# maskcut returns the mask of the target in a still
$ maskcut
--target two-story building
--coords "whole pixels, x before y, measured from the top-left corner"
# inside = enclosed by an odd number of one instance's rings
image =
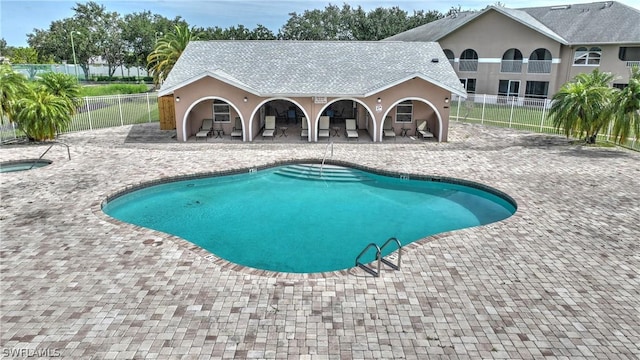
[[[628,82],[631,67],[640,65],[640,11],[617,2],[608,1],[582,4],[513,9],[491,6],[481,11],[461,12],[390,37],[385,40],[438,42],[441,46],[468,93],[539,98],[550,98],[565,83],[580,73],[590,72],[594,69],[612,73],[617,77],[612,86],[624,87]]]

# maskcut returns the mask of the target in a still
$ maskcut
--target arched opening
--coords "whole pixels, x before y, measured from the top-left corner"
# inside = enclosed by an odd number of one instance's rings
[[[445,55],[451,64],[453,65],[455,58],[454,52],[449,49],[444,49],[443,51]]]
[[[194,140],[195,141],[221,138],[226,134],[230,134],[235,124],[235,119],[239,117],[242,123],[242,115],[237,107],[227,99],[215,96],[207,96],[199,99],[193,102],[188,108],[183,118],[181,129],[184,141]]]
[[[249,138],[251,142],[257,138],[275,141],[283,141],[295,138],[298,136],[310,140],[309,134],[302,136],[303,130],[303,120],[306,122],[307,128],[309,123],[308,116],[305,109],[296,101],[288,98],[273,98],[262,101],[256,108],[251,115],[249,122]]]
[[[407,97],[397,101],[390,106],[384,114],[382,128],[385,129],[389,127],[386,121],[391,121],[396,132],[401,130],[401,135],[412,135],[419,136],[417,131],[419,126],[424,122],[425,128],[429,130],[437,141],[440,142],[443,135],[443,120],[441,115],[433,104],[425,99],[414,97]],[[381,142],[384,134],[380,131],[380,140]]]
[[[520,73],[522,70],[523,57],[521,52],[518,49],[512,48],[504,52],[502,57],[501,66],[501,72],[514,73]]]
[[[342,138],[346,131],[347,119],[355,119],[356,129],[358,135],[358,140],[366,139],[367,135],[373,142],[375,130],[375,118],[372,111],[365,103],[358,99],[350,98],[338,98],[326,104],[321,108],[320,117],[325,116],[329,116],[329,138],[339,137]],[[316,135],[320,133],[320,123],[319,119],[315,122],[316,126],[314,130]],[[324,140],[322,136],[318,140]]]

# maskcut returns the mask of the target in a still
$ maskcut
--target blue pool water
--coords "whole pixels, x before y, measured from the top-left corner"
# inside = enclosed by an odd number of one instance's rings
[[[255,268],[281,272],[310,273],[346,269],[354,266],[355,257],[371,242],[381,245],[390,237],[395,237],[404,245],[434,234],[500,221],[512,215],[516,209],[510,202],[493,194],[476,188],[441,182],[402,179],[383,176],[352,169],[348,171],[359,180],[355,181],[328,180],[316,181],[283,176],[282,167],[251,173],[181,181],[153,186],[132,192],[109,201],[103,208],[104,212],[119,220],[179,236],[231,262]],[[369,260],[373,260],[373,251]]]

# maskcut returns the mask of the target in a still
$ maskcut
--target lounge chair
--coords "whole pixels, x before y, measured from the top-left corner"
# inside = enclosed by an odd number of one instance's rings
[[[422,137],[423,139],[430,138],[434,138],[434,134],[429,130],[431,129],[427,126],[427,122],[426,120],[422,120],[418,125],[416,129],[416,136],[418,137]]]
[[[356,120],[354,119],[345,119],[345,131],[347,139],[354,138],[358,141],[358,134],[356,126]]]
[[[276,117],[274,116],[266,116],[265,119],[265,124],[264,129],[262,133],[262,137],[271,137],[272,141],[275,136],[276,130],[275,123]]]
[[[329,132],[330,124],[330,117],[328,116],[321,116],[319,120],[319,125],[318,138],[322,137],[326,137],[329,138],[330,136],[330,130]]]
[[[384,137],[393,137],[395,141],[396,139],[396,134],[394,129],[392,125],[392,118],[389,116],[387,116],[384,122],[383,133]]]
[[[203,119],[203,121],[201,127],[195,135],[196,137],[196,141],[200,138],[204,138],[206,141],[206,138],[210,135],[213,130],[213,119]]]
[[[306,117],[303,117],[301,118],[302,122],[302,126],[301,135],[300,133],[301,138],[308,138],[308,126]]]
[[[242,129],[242,123],[240,117],[236,117],[235,120],[235,124],[232,130],[231,134],[231,138],[238,137],[239,137],[241,140],[243,136]]]

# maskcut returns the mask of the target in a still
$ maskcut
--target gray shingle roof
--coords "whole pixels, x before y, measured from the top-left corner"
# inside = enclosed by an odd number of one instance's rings
[[[620,43],[640,43],[640,11],[620,3],[610,1],[583,4],[513,9],[492,6],[484,10],[475,12],[464,12],[435,21],[390,37],[385,40],[404,41],[437,41],[472,20],[489,11],[497,11],[565,45]]]
[[[294,41],[191,41],[160,88],[160,95],[170,94],[175,89],[207,75],[232,84],[247,91],[260,96],[346,96],[363,97],[417,76],[464,97],[466,92],[439,45],[433,42],[368,42]],[[432,62],[432,58],[438,58],[439,62]]]

